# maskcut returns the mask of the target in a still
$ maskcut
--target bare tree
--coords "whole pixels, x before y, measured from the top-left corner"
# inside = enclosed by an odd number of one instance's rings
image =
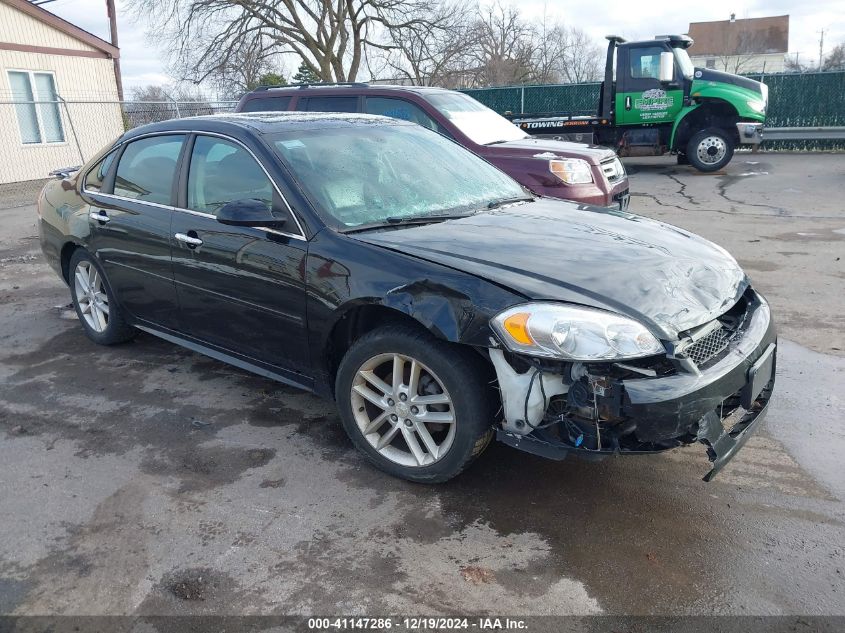
[[[543,17],[535,32],[537,41],[534,51],[534,65],[533,80],[542,84],[561,82],[560,65],[568,44],[568,39],[564,27],[556,23],[550,23],[544,7]]]
[[[537,45],[535,29],[532,25],[524,21],[515,7],[502,5],[499,1],[481,11],[475,26],[477,46],[475,53],[476,80],[479,85],[490,86],[526,83],[532,79],[534,72],[534,59]]]
[[[296,54],[310,71],[325,81],[350,81],[356,78],[367,48],[390,48],[384,33],[397,29],[410,28],[429,22],[427,16],[438,0],[129,0],[135,11],[151,21],[150,36],[164,44],[172,51],[173,60],[192,70],[190,79],[201,82],[219,72],[221,60],[231,63],[245,47],[249,52],[251,44],[256,43],[258,58],[273,55]]]
[[[825,59],[822,69],[826,71],[845,70],[845,43],[841,43],[834,47]]]
[[[468,75],[473,63],[471,52],[477,48],[479,31],[476,27],[476,8],[458,2],[440,6],[427,22],[407,28],[390,30],[391,45],[382,57],[384,71],[389,72],[395,77],[413,85],[434,85],[446,87],[462,87],[468,83]]]
[[[605,56],[601,47],[584,31],[577,27],[561,28],[565,34],[565,45],[560,45],[561,53],[558,71],[565,82],[574,83],[596,81],[602,78]]]
[[[793,58],[790,53],[785,56],[784,69],[787,72],[792,72],[796,73],[805,72],[814,69],[800,61],[798,53],[797,52]]]
[[[767,42],[767,35],[763,32],[744,28],[737,33],[728,28],[723,31],[723,45],[720,49],[726,52],[717,56],[718,63],[724,71],[736,74],[749,71],[760,54],[766,50]]]
[[[130,92],[130,100],[123,103],[125,122],[128,127],[180,117],[201,115],[214,113],[215,109],[195,86],[187,86],[183,84],[177,84],[168,86],[150,85],[133,88]]]
[[[221,99],[237,99],[245,92],[253,89],[261,83],[261,77],[273,72],[278,68],[278,60],[268,39],[257,32],[233,42],[231,46],[207,51],[201,46],[186,49],[185,53],[172,61],[171,68],[178,77],[194,81],[206,80],[215,88]]]

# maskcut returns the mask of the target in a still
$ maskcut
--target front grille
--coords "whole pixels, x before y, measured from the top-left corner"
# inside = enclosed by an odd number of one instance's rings
[[[731,332],[724,327],[719,327],[711,332],[688,347],[684,351],[685,355],[698,366],[700,366],[706,363],[725,349],[730,342]]]
[[[625,172],[621,162],[618,157],[614,157],[601,162],[601,167],[602,171],[609,182],[612,183],[617,182],[625,176]]]

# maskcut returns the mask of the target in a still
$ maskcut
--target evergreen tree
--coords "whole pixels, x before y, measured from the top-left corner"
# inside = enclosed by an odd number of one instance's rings
[[[296,73],[292,78],[292,82],[296,84],[304,84],[319,83],[323,80],[315,73],[303,62],[300,65]]]

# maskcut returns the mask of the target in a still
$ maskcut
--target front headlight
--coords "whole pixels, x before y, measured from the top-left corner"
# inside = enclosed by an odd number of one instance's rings
[[[587,161],[580,159],[555,159],[549,161],[549,168],[551,172],[566,184],[585,184],[593,182],[591,165]]]
[[[491,325],[509,350],[527,355],[576,361],[622,360],[665,353],[664,347],[642,324],[621,315],[594,309],[547,303],[529,303],[509,308],[491,319]]]
[[[765,113],[766,107],[766,103],[761,100],[748,100],[747,103],[748,107],[753,110],[760,113]]]

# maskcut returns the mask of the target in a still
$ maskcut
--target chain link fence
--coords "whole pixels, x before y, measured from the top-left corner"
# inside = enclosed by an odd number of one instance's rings
[[[195,101],[190,102],[168,101],[154,102],[90,100],[66,100],[59,97],[53,101],[31,101],[6,97],[0,101],[0,145],[3,149],[3,158],[0,162],[0,209],[31,203],[44,180],[53,170],[83,164],[125,131],[146,124],[176,118],[232,112],[237,104],[233,101],[217,102]]]
[[[2,93],[0,97],[0,145],[3,149],[3,159],[0,163],[0,208],[31,200],[40,183],[55,169],[82,164],[126,130],[149,123],[175,118],[232,112],[237,102],[171,101],[147,102],[73,99],[67,100],[58,97],[56,101],[23,101]],[[749,75],[768,84],[770,101],[766,125],[773,127],[845,126],[845,71],[791,74]],[[463,90],[468,94],[498,112],[533,113],[564,111],[580,114],[594,114],[599,100],[600,82],[577,84],[503,87]],[[774,149],[828,150],[845,148],[845,142],[833,140],[779,141],[765,146]]]

